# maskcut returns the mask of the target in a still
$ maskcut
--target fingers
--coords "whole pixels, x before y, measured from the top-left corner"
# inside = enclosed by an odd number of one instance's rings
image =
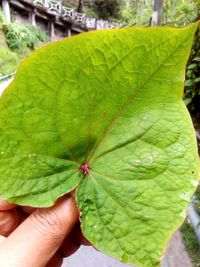
[[[63,259],[59,252],[56,252],[56,253],[47,264],[45,267],[60,267],[62,265]]]
[[[0,246],[2,242],[3,244],[3,240],[4,242],[6,238],[5,237],[0,235]]]
[[[76,225],[70,233],[65,239],[60,249],[62,253],[63,257],[67,257],[71,255],[76,251],[78,250],[81,244],[81,241],[79,235],[79,225]]]
[[[19,207],[20,210],[27,214],[30,214],[36,210],[36,208],[28,206],[23,206]]]
[[[0,211],[0,235],[7,236],[13,231],[14,231],[21,222],[22,221],[22,217],[21,217],[20,213],[15,210],[12,210],[8,211]]]
[[[4,200],[0,200],[0,211],[7,211],[13,209],[17,207],[21,210],[27,214],[29,214],[36,210],[37,209],[29,206],[20,206],[22,207],[15,205],[17,204],[11,204]]]
[[[0,266],[3,267],[11,266],[20,267],[27,267],[25,266],[34,267],[44,267],[49,261],[53,256],[61,245],[64,239],[70,232],[74,226],[77,222],[79,214],[75,203],[74,198],[68,196],[61,199],[53,207],[44,209],[38,209],[29,216],[4,242],[4,246],[0,249]]]
[[[0,211],[4,211],[13,209],[18,205],[12,204],[11,204],[3,200],[0,200]]]
[[[28,216],[25,214],[29,214],[35,210],[35,208],[29,207],[20,207],[14,204],[11,204],[3,200],[0,200],[0,235],[7,236],[13,231],[17,228],[17,226]]]
[[[78,250],[81,245],[85,245],[87,246],[91,245],[89,241],[83,236],[82,231],[81,233],[80,223],[78,223],[73,229],[70,234],[66,237],[60,249],[62,253],[63,257],[67,257],[71,255],[77,250]]]

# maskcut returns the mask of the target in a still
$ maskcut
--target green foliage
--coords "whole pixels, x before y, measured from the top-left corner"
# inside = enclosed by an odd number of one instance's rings
[[[4,22],[5,23],[3,14],[1,10],[0,11],[0,29],[4,28],[3,27]]]
[[[96,11],[98,15],[98,17],[104,19],[117,18],[119,17],[119,13],[121,8],[121,1],[119,0],[95,0],[95,5]]]
[[[0,10],[0,39],[1,37],[0,43],[2,46],[0,49],[0,75],[8,74],[16,70],[16,68],[22,58],[26,56],[29,52],[29,51],[34,49],[39,46],[40,42],[45,42],[48,40],[46,34],[40,31],[36,28],[29,24],[23,26],[16,23],[6,23],[3,15]],[[6,37],[6,42],[5,40]],[[8,44],[8,49],[7,47]]]
[[[199,215],[200,217],[200,185],[198,186],[193,198],[193,202],[195,209]]]
[[[198,1],[188,0],[168,0],[164,2],[163,20],[162,24],[170,26],[183,26],[188,25],[192,22],[194,22],[197,17],[199,6]],[[148,26],[149,25],[153,10],[153,0],[148,0],[144,1],[144,0],[139,1],[131,0],[126,3],[126,6],[121,9],[121,19],[128,25],[144,25]]]
[[[19,61],[19,59],[16,53],[12,52],[7,48],[0,48],[0,76],[11,73],[15,71]]]
[[[32,25],[28,24],[24,26],[20,25],[16,23],[11,23],[7,24],[4,24],[3,27],[7,42],[9,48],[14,51],[23,51],[27,49],[31,49],[32,50],[36,48],[39,44],[41,42],[47,41],[47,37],[46,34],[40,31]]]
[[[130,1],[126,3],[126,5],[121,10],[121,16],[122,20],[126,23],[127,26],[132,25],[149,25],[151,16],[152,14],[152,1]]]
[[[18,58],[17,54],[11,51],[7,48],[6,42],[3,31],[2,30],[3,26],[5,23],[4,16],[0,9],[0,76],[5,75],[11,73],[15,71],[18,64]]]
[[[200,113],[200,28],[196,34],[194,41],[190,58],[187,67],[186,74],[185,89],[185,93],[184,100],[190,111],[194,116],[199,113]]]
[[[67,7],[77,8],[78,4],[78,0],[77,1],[73,0],[62,0],[62,4]]]
[[[43,42],[47,42],[48,40],[48,38],[46,34],[42,31],[41,31],[37,28],[30,24],[26,24],[28,25],[24,26],[24,40],[28,48],[30,48],[32,50],[39,46],[40,43]]]
[[[58,197],[76,188],[76,202],[81,211],[81,226],[84,234],[96,248],[122,261],[144,267],[156,267],[171,234],[183,220],[183,216],[195,187],[199,174],[199,163],[194,132],[190,118],[182,101],[184,70],[197,24],[184,29],[156,28],[135,28],[105,31],[94,31],[51,44],[33,53],[19,68],[14,80],[0,99],[0,197],[19,204],[43,207],[52,205]]]
[[[187,251],[189,254],[193,264],[193,267],[199,267],[200,265],[200,249],[198,241],[196,237],[193,229],[189,222],[185,221],[183,225],[182,225],[180,229],[183,235],[184,244],[185,244]]]
[[[184,26],[188,25],[192,22],[193,22],[197,19],[198,7],[197,3],[195,1],[191,0],[166,0],[168,1],[164,1],[163,23],[164,25],[173,26]]]
[[[97,12],[94,6],[92,7],[84,6],[83,9],[83,13],[85,13],[87,17],[95,18],[99,17],[98,16]]]

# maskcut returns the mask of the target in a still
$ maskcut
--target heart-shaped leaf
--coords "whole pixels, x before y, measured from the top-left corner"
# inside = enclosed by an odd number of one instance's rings
[[[33,53],[19,68],[15,79],[0,99],[0,198],[22,205],[41,206],[51,206],[57,197],[76,188],[76,199],[82,214],[81,220],[83,233],[98,249],[122,261],[140,266],[153,267],[158,266],[159,260],[171,234],[183,221],[184,213],[195,187],[199,172],[199,164],[194,131],[190,118],[182,100],[184,77],[184,72],[197,24],[183,29],[157,28],[135,28],[92,32],[73,37],[44,47]]]

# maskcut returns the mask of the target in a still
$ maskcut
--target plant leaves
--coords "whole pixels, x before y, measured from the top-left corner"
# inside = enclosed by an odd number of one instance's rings
[[[191,64],[186,68],[189,69],[195,69],[197,66],[197,64],[195,63]]]
[[[185,87],[189,87],[193,85],[193,80],[191,79],[189,79],[185,81]]]
[[[194,79],[195,84],[196,83],[200,82],[200,77],[198,77]]]
[[[190,118],[182,100],[185,67],[189,54],[197,24],[183,29],[157,28],[136,28],[91,32],[49,45],[38,50],[22,63],[13,82],[0,99],[0,198],[22,205],[41,206],[51,206],[57,197],[76,188],[76,199],[82,214],[81,221],[83,233],[98,249],[122,261],[140,266],[152,267],[157,265],[171,234],[183,221],[188,203],[195,188],[199,174],[199,163],[194,131]]]

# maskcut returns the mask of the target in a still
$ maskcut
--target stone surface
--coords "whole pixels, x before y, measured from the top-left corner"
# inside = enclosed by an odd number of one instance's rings
[[[130,267],[130,265],[123,264],[118,261],[111,258],[93,249],[95,248],[82,246],[76,253],[69,257],[65,259],[62,267],[118,267]],[[170,241],[164,257],[162,262],[161,267],[192,267],[192,264],[184,245],[180,231],[176,231],[174,235],[172,237]]]
[[[68,258],[65,259],[62,267],[109,267],[131,267],[131,265],[127,265],[120,262],[97,251],[92,247],[82,246],[77,252]]]
[[[191,261],[185,248],[185,246],[183,242],[182,235],[180,231],[176,231],[175,233],[170,240],[168,248],[167,248],[165,257],[163,258],[162,267],[191,267],[193,266]]]

